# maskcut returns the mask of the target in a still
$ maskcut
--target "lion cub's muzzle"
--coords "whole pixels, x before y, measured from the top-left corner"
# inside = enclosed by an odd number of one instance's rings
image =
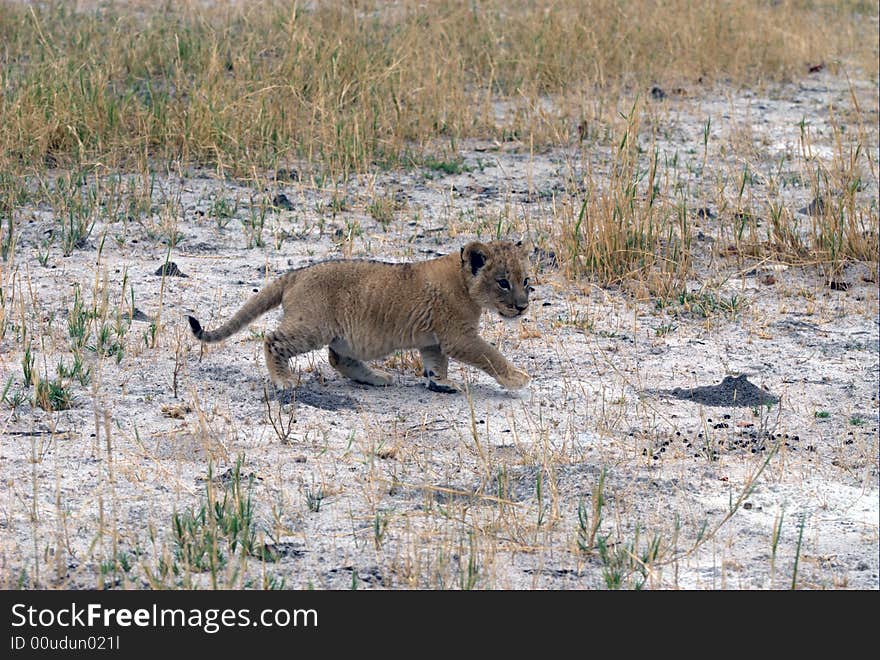
[[[509,318],[515,318],[523,315],[527,311],[529,304],[527,301],[522,303],[516,303],[512,305],[507,305],[503,308],[499,308],[499,313],[503,316]]]

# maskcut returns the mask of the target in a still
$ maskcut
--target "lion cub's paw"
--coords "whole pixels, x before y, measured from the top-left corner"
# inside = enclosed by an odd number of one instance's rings
[[[297,384],[292,374],[287,375],[277,374],[270,374],[269,381],[276,390],[281,390],[294,389]]]
[[[530,381],[530,377],[526,372],[516,368],[512,368],[509,374],[503,378],[499,378],[498,381],[505,389],[515,390],[523,388],[528,385]]]
[[[446,379],[428,378],[427,385],[427,389],[434,392],[443,393],[458,393],[462,391],[462,388],[455,382]]]
[[[362,372],[355,375],[352,379],[361,384],[376,387],[383,387],[391,385],[393,381],[393,377],[390,373],[372,368],[363,370]]]

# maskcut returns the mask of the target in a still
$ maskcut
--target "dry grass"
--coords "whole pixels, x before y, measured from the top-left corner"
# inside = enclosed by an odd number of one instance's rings
[[[404,161],[410,152],[436,142],[451,148],[463,136],[514,135],[535,146],[569,138],[544,125],[592,117],[605,119],[618,111],[614,99],[622,89],[725,81],[751,85],[799,76],[811,65],[859,67],[876,77],[877,34],[873,22],[862,17],[877,10],[863,2],[695,3],[685,1],[625,3],[595,0],[544,4],[497,2],[400,3],[389,9],[384,3],[317,3],[313,10],[286,3],[169,3],[160,12],[134,3],[76,10],[63,2],[42,4],[4,3],[0,8],[2,83],[2,170],[14,172],[56,164],[136,165],[144,160],[210,163],[223,171],[245,174],[291,159],[308,161],[325,172],[341,173]],[[510,123],[495,122],[493,102],[509,98],[519,109]],[[540,101],[549,95],[565,98],[563,117],[549,119]]]

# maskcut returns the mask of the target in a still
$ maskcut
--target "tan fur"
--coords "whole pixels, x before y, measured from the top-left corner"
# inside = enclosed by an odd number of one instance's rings
[[[363,361],[378,359],[398,349],[419,349],[423,361],[428,389],[443,392],[459,391],[459,387],[447,379],[449,357],[482,369],[507,389],[518,389],[529,383],[529,376],[509,363],[500,353],[478,335],[481,309],[491,309],[508,318],[518,317],[528,308],[529,286],[528,247],[507,241],[469,242],[459,252],[423,262],[399,264],[349,260],[325,262],[283,274],[250,299],[230,320],[214,331],[205,332],[196,319],[188,317],[194,335],[204,342],[215,342],[228,337],[280,303],[285,314],[276,330],[265,335],[265,357],[270,376],[277,385],[288,386],[294,382],[288,360],[295,355],[328,346],[330,364],[339,372],[356,381],[372,385],[389,385],[391,376],[368,367]]]

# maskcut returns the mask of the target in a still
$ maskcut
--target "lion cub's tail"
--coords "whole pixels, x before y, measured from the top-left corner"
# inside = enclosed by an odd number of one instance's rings
[[[187,316],[190,327],[195,337],[203,342],[216,342],[227,338],[235,333],[266,312],[281,304],[284,290],[295,276],[296,271],[291,271],[273,281],[252,297],[224,324],[215,330],[209,331],[204,330],[198,320],[191,316]]]

